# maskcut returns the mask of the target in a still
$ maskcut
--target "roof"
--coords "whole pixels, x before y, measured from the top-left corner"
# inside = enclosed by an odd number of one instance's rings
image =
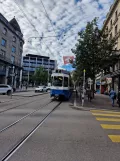
[[[21,34],[21,30],[19,25],[16,19],[15,20],[15,16],[13,19],[9,21],[9,22],[13,28],[17,31],[19,31]]]

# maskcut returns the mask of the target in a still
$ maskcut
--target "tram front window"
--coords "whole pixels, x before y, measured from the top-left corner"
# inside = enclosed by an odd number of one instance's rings
[[[53,82],[53,86],[60,86],[61,88],[63,81],[63,77],[59,76],[58,77],[54,77]]]
[[[64,87],[68,87],[68,77],[64,77]]]

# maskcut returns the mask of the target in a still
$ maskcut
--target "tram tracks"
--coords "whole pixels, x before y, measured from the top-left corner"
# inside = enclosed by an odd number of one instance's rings
[[[15,109],[21,106],[22,106],[33,103],[34,102],[38,100],[41,100],[45,97],[40,98],[42,99],[38,98],[37,99],[27,102],[14,106],[11,107],[0,111],[0,114],[10,110]],[[43,96],[43,95],[42,94],[42,96]]]
[[[18,142],[14,144],[14,147],[13,145],[11,149],[10,147],[10,150],[6,152],[4,156],[3,155],[2,159],[0,159],[1,161],[5,161],[9,160],[11,156],[13,156],[16,151],[32,136],[36,131],[47,119],[60,105],[62,102],[58,102],[57,105],[56,105],[50,110],[49,111],[34,127],[25,135],[17,141]],[[15,122],[7,127],[2,129],[0,132],[0,134],[8,129],[9,129],[14,125],[18,126],[16,124],[26,118],[30,116],[34,113],[36,112],[37,113],[40,109],[49,105],[54,101],[52,101],[50,102],[45,105],[44,105],[40,108],[36,110],[31,113],[30,113],[19,120]]]
[[[40,108],[33,111],[27,114],[14,122],[1,129],[0,128],[0,133],[1,133],[13,126],[26,118],[30,116],[36,112],[43,108],[47,105],[52,102],[52,100],[46,104],[41,106]]]

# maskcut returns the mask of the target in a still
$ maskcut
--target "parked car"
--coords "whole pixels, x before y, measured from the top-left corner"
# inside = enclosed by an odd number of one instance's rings
[[[36,88],[35,89],[36,94],[38,92],[47,92],[49,89],[45,86],[39,86]]]
[[[0,84],[0,94],[5,94],[10,95],[12,91],[12,87],[8,85],[2,84]]]

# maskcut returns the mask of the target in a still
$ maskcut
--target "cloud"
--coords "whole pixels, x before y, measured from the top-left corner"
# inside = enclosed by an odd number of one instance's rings
[[[43,2],[47,12],[50,18],[50,21],[49,21],[45,11],[41,3],[41,0],[0,0],[0,12],[9,20],[13,18],[15,16],[19,23],[22,31],[24,35],[25,42],[23,55],[30,53],[33,54],[37,54],[49,56],[53,59],[57,59],[59,65],[63,62],[62,57],[64,55],[73,55],[72,51],[71,50],[75,45],[77,41],[77,32],[78,32],[85,27],[87,22],[92,20],[95,16],[100,17],[99,22],[99,26],[101,27],[103,23],[103,21],[108,11],[110,6],[113,2],[113,0],[58,0],[44,0]],[[39,37],[35,39],[30,39],[30,37]],[[40,39],[41,36],[45,37],[49,38]],[[50,36],[59,36],[57,37],[49,37]],[[50,24],[52,23],[53,25]]]

